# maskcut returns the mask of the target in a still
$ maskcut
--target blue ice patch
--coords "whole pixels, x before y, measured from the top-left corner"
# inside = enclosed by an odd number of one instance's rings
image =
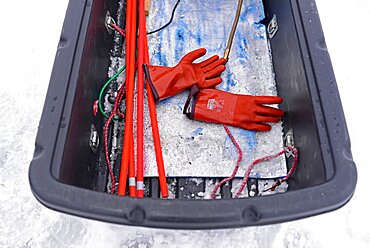
[[[198,136],[203,134],[202,131],[203,133],[203,129],[204,128],[200,127],[198,128],[192,133],[192,137],[194,137],[194,138]]]
[[[237,81],[234,74],[230,72],[231,71],[227,68],[225,72],[226,76],[225,76],[223,81],[221,85],[218,88],[225,91],[230,91],[233,86],[234,88],[237,84]]]
[[[236,32],[236,34],[235,34],[237,38],[240,42],[238,43],[237,48],[238,58],[240,58],[249,59],[248,46],[248,42],[247,35],[240,32]]]
[[[176,32],[175,55],[175,60],[179,62],[184,55],[185,45],[185,32],[184,27],[187,25],[182,21],[181,20],[178,24]]]
[[[254,149],[257,145],[256,135],[256,131],[252,131],[248,130],[240,129],[240,135],[243,139],[247,141],[248,146],[250,149]]]

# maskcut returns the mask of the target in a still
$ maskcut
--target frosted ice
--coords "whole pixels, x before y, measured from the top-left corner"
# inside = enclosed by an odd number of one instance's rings
[[[232,172],[238,157],[237,151],[221,125],[192,121],[182,114],[184,104],[187,98],[188,92],[183,93],[161,102],[157,106],[158,121],[167,176],[222,177],[229,176]],[[211,1],[197,1],[183,0],[179,6],[176,13],[177,17],[169,27],[158,33],[149,36],[149,50],[152,64],[173,66],[188,52],[204,46],[208,51],[208,56],[215,54],[222,55],[225,48],[227,39],[233,20],[230,10],[235,10],[236,5],[228,1],[221,5],[217,2]],[[257,23],[264,18],[263,6],[260,0],[245,1],[235,37],[227,69],[223,75],[223,83],[217,87],[234,93],[256,95],[276,95],[276,88],[269,49],[266,36],[265,26]],[[246,169],[253,160],[280,151],[283,145],[282,136],[282,123],[273,124],[271,132],[259,133],[232,127],[231,131],[240,145],[244,154],[241,168],[236,176],[243,176]],[[152,1],[152,10],[148,19],[148,30],[152,30],[159,26],[169,18],[174,4],[170,1]],[[253,172],[262,177],[278,177],[286,174],[285,158],[283,156],[272,161],[256,166]],[[146,129],[146,161],[145,176],[157,176],[157,167],[150,129]],[[147,117],[146,124],[151,125]]]

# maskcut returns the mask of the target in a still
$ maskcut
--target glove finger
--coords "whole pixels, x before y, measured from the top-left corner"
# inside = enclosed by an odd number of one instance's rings
[[[269,131],[271,130],[271,126],[267,124],[261,123],[255,123],[251,124],[248,124],[244,126],[246,127],[242,127],[248,130],[259,131]]]
[[[225,65],[220,65],[215,68],[205,73],[205,78],[208,79],[213,78],[220,75],[226,68]]]
[[[222,81],[223,80],[219,77],[215,78],[205,80],[204,85],[203,83],[202,88],[208,88],[213,87],[221,83]]]
[[[284,112],[282,110],[271,107],[265,106],[257,106],[256,111],[258,114],[272,116],[276,116],[280,117],[284,116]]]
[[[205,67],[214,62],[218,60],[219,58],[219,56],[217,55],[213,55],[213,56],[209,58],[204,61],[199,63],[199,66],[203,68],[204,67]]]
[[[273,96],[256,96],[255,99],[258,104],[279,104],[283,102],[283,99],[281,97]]]
[[[205,55],[206,53],[206,49],[204,48],[200,48],[195,50],[191,52],[190,52],[183,57],[181,61],[182,62],[188,63],[192,63],[195,60]]]
[[[280,117],[272,116],[267,116],[257,115],[254,120],[257,122],[269,122],[276,123],[280,121]]]
[[[203,67],[203,72],[205,73],[210,71],[216,68],[221,65],[225,65],[227,61],[223,58],[222,58],[220,59],[219,59],[215,61],[214,62],[207,65],[208,66]]]

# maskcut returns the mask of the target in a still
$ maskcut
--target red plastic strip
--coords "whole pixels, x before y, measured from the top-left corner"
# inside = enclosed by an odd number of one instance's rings
[[[133,138],[132,136],[132,143],[130,151],[130,155],[129,170],[129,194],[131,197],[135,197],[137,196],[136,185],[135,168],[134,148]]]
[[[144,0],[139,0],[139,26],[138,49],[138,64],[137,97],[137,182],[140,184],[144,179],[144,74],[143,70],[144,56],[144,46],[146,33],[145,20],[145,4]],[[139,188],[138,187],[137,195],[139,198],[144,197],[144,190]]]
[[[281,151],[279,153],[261,158],[254,161],[252,163],[248,168],[246,172],[241,185],[235,196],[237,198],[240,196],[243,190],[247,184],[250,174],[254,166],[259,163],[265,161],[275,158],[282,155],[283,154],[288,151],[291,150],[293,151],[294,159],[293,164],[290,170],[286,176],[282,179],[278,181],[280,182],[274,185],[271,189],[273,190],[280,184],[285,181],[291,176],[295,169],[297,165],[298,159],[298,151],[295,147],[291,146],[290,146],[286,148],[285,148]]]
[[[151,121],[153,137],[154,144],[157,164],[158,170],[160,189],[162,198],[168,198],[168,188],[166,178],[164,163],[163,158],[160,138],[157,119],[156,108],[154,97],[151,88],[147,82],[146,86],[148,98],[148,103]],[[149,65],[149,55],[148,50],[147,37],[145,36],[144,46],[145,52],[144,62]]]
[[[122,196],[126,195],[126,189],[128,169],[130,160],[130,154],[132,145],[133,125],[133,107],[134,85],[136,41],[136,12],[137,0],[131,0],[127,1],[126,24],[126,113],[125,126],[123,146],[122,158],[121,163],[120,178],[118,188],[118,194]]]

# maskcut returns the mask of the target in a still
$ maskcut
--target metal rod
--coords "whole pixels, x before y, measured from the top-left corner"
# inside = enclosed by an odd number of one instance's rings
[[[237,8],[236,13],[233,24],[231,31],[229,35],[228,42],[224,53],[224,57],[227,61],[228,60],[231,49],[232,44],[235,33],[239,19],[241,11],[243,0],[239,0]]]

